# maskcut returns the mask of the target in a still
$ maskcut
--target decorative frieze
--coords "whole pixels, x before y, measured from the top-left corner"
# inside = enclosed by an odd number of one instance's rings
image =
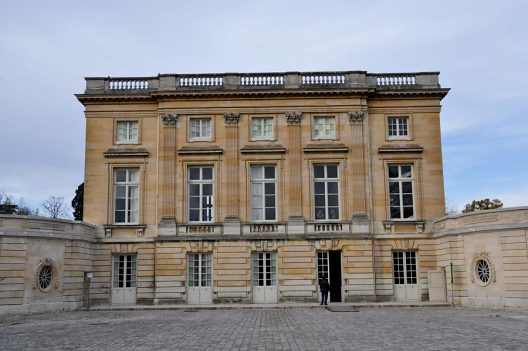
[[[227,113],[225,114],[224,115],[225,126],[230,125],[237,126],[239,123],[240,115],[236,113]]]
[[[348,111],[349,121],[351,123],[363,123],[363,122],[367,117],[367,112],[365,111],[350,111],[349,113]]]
[[[286,112],[286,119],[288,124],[300,124],[302,119],[302,113],[300,112]]]
[[[177,115],[173,114],[161,114],[161,119],[164,126],[169,127],[175,127],[177,123],[178,117]]]

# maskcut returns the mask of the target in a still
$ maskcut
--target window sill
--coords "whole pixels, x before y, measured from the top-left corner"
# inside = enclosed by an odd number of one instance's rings
[[[303,149],[304,153],[317,152],[347,152],[349,151],[349,147],[343,144],[307,144]]]
[[[272,153],[284,153],[286,152],[286,148],[279,144],[273,144],[269,145],[247,145],[240,149],[241,154]]]
[[[207,154],[223,154],[223,149],[217,146],[213,145],[211,146],[184,146],[178,149],[178,154],[181,155],[186,155]]]
[[[125,148],[121,149],[109,149],[103,153],[104,157],[106,158],[127,157],[148,157],[149,153],[146,149],[142,148],[133,149],[131,148]]]

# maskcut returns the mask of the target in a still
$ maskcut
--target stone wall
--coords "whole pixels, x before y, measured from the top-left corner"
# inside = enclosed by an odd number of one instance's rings
[[[36,217],[0,215],[0,313],[40,312],[50,310],[73,310],[83,305],[84,274],[92,269],[92,244],[95,227],[77,222]],[[51,277],[49,286],[43,289],[39,282],[39,273],[44,266],[50,267]]]

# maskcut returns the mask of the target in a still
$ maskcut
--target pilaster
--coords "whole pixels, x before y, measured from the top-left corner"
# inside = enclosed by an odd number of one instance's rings
[[[231,235],[240,235],[239,198],[238,192],[239,187],[238,166],[238,130],[240,115],[235,113],[226,113],[224,116],[226,135],[226,148],[224,156],[224,164],[226,204],[226,213],[224,221],[224,234]]]
[[[161,204],[159,209],[160,221],[158,228],[159,235],[176,235],[176,221],[175,217],[176,209],[175,197],[176,197],[175,189],[176,179],[175,173],[176,169],[176,129],[178,116],[173,114],[160,114],[160,120],[162,124],[161,134],[161,139],[160,154],[159,158],[160,162],[160,172],[161,178],[159,182],[159,191]]]
[[[288,137],[289,141],[288,150],[288,158],[289,178],[287,182],[289,189],[288,195],[289,199],[289,204],[288,233],[291,234],[300,234],[304,233],[304,219],[302,213],[302,180],[301,173],[302,151],[301,130],[302,112],[286,112],[286,119],[288,126]]]

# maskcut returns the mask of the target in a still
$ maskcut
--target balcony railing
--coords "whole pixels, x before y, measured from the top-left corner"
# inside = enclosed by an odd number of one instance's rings
[[[439,72],[403,73],[368,73],[364,71],[343,71],[341,72],[293,72],[271,73],[225,73],[203,74],[161,74],[156,77],[128,77],[86,78],[86,89],[85,94],[134,94],[176,92],[180,91],[227,90],[256,90],[263,89],[270,90],[346,89],[375,89],[379,90],[394,89],[430,89],[441,88],[438,80]]]

